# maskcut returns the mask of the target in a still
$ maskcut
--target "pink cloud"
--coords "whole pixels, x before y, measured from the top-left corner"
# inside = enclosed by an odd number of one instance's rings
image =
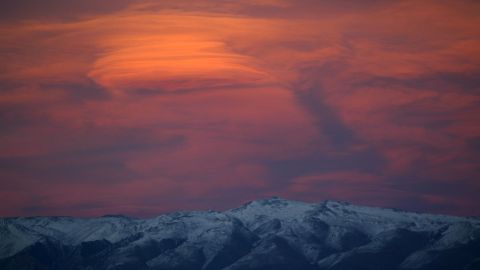
[[[414,197],[426,205],[444,204],[449,200],[460,203],[461,190],[446,196],[434,188],[436,183],[455,185],[455,177],[462,176],[459,185],[476,189],[478,150],[471,146],[480,137],[478,83],[474,78],[480,73],[478,4],[459,1],[431,2],[410,1],[348,7],[332,4],[319,5],[300,1],[250,1],[239,3],[200,1],[190,3],[141,1],[111,13],[92,13],[87,17],[63,21],[11,22],[0,31],[0,55],[3,61],[0,83],[7,90],[0,92],[0,104],[6,112],[1,119],[7,128],[0,135],[0,157],[9,167],[1,172],[8,207],[1,208],[0,215],[23,214],[32,203],[24,194],[30,192],[38,197],[39,213],[60,214],[77,207],[80,215],[94,215],[115,211],[144,215],[185,207],[194,209],[193,200],[201,207],[212,207],[215,203],[201,198],[219,198],[219,193],[235,194],[227,203],[232,205],[247,198],[275,193],[311,200],[319,196],[383,205],[400,205]],[[279,168],[271,164],[279,161],[297,161],[290,179],[272,179]],[[432,184],[431,193],[419,194],[402,179],[417,176],[419,185]],[[75,170],[101,163],[85,175],[86,180],[70,180],[75,174],[63,171],[71,165]],[[363,152],[384,160],[385,164],[356,164]],[[160,206],[142,206],[147,197],[158,204],[157,197],[165,198]],[[471,214],[479,211],[471,205],[462,201]],[[337,161],[328,169],[321,162]],[[173,193],[185,199],[182,203],[173,197]],[[86,88],[96,93],[95,99],[91,97]]]

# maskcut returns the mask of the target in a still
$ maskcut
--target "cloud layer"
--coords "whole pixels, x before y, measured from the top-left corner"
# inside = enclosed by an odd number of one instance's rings
[[[463,215],[479,215],[480,101],[480,57],[479,4],[473,1],[387,1],[337,2],[264,0],[260,1],[194,1],[190,3],[174,1],[134,1],[91,3],[60,19],[64,7],[57,5],[58,17],[34,7],[31,13],[10,17],[1,22],[0,37],[0,175],[1,215],[75,215],[88,216],[116,213],[145,216],[181,209],[223,209],[257,197],[275,195],[310,201],[337,199],[366,204]],[[11,2],[8,8],[18,10]]]

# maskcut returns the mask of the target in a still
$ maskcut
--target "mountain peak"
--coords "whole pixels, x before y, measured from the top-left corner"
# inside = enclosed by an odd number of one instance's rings
[[[278,196],[270,196],[272,197],[263,198],[250,201],[243,205],[251,205],[270,206],[276,205],[280,206],[284,206],[294,204],[307,204],[304,202],[293,200],[285,199]]]

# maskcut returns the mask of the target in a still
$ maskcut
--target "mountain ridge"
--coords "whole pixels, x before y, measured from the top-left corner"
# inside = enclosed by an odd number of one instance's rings
[[[83,219],[116,218],[143,219],[152,219],[161,216],[180,213],[201,212],[214,212],[221,213],[237,209],[255,202],[270,201],[283,201],[293,203],[297,202],[300,203],[314,205],[322,205],[331,203],[345,205],[351,205],[366,208],[389,210],[396,212],[400,212],[414,214],[437,216],[454,217],[470,219],[476,219],[480,220],[480,216],[467,216],[448,214],[436,213],[432,213],[410,210],[394,207],[384,207],[367,205],[357,204],[346,201],[340,200],[328,199],[317,202],[307,202],[291,199],[287,199],[277,196],[272,196],[248,201],[240,205],[240,206],[224,210],[215,210],[211,209],[203,210],[180,210],[162,213],[154,216],[146,217],[142,217],[132,216],[120,213],[112,214],[106,214],[98,216],[81,216],[59,215],[45,215],[23,216],[0,216],[0,221],[7,219],[16,219],[20,218],[24,219],[39,218],[66,218]]]
[[[96,218],[52,217],[20,217],[0,218],[0,269],[184,269],[229,269],[310,269],[314,270],[333,269],[479,269],[480,263],[480,220],[475,218],[416,213],[385,208],[360,206],[345,202],[329,200],[315,204],[272,197],[248,202],[239,207],[224,211],[186,211],[169,213],[146,219],[128,217],[121,215],[108,215]]]

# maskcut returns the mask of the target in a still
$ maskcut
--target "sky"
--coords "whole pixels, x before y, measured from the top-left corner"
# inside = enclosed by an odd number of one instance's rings
[[[480,2],[465,0],[440,1],[268,0],[222,1],[218,0],[164,1],[134,0],[75,1],[71,0],[2,0],[0,6],[0,216],[68,215],[88,217],[113,214],[147,217],[179,210],[222,210],[238,206],[246,201],[273,196],[316,203],[328,199],[373,206],[401,208],[412,211],[460,215],[480,215],[480,30]]]

